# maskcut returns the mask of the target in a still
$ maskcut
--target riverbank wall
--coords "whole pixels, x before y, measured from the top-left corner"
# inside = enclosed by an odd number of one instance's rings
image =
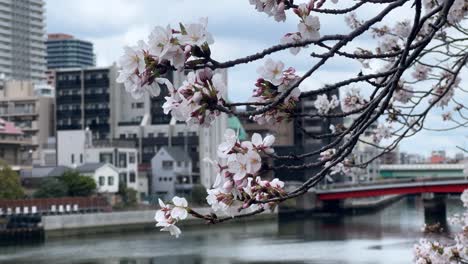
[[[50,215],[42,217],[42,224],[45,234],[46,239],[51,238],[69,236],[78,236],[111,233],[121,233],[137,231],[154,230],[156,223],[154,219],[155,214],[155,210],[141,210],[139,211],[111,212],[105,213],[72,214],[68,215]],[[230,222],[239,223],[245,223],[255,221],[269,221],[276,220],[277,216],[277,212],[266,212],[255,216],[238,219],[234,219]],[[205,221],[194,217],[190,216],[183,221],[180,221],[178,225],[185,227],[207,225]],[[195,210],[203,214],[210,213],[209,208],[200,208]]]

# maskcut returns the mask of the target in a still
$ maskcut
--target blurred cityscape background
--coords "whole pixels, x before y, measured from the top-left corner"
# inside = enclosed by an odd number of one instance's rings
[[[216,175],[209,163],[201,162],[206,158],[215,158],[218,144],[222,142],[224,132],[228,127],[238,131],[241,140],[250,138],[253,133],[276,135],[275,150],[278,154],[300,153],[319,148],[328,142],[303,136],[303,132],[292,122],[273,127],[261,126],[250,120],[222,115],[211,128],[191,128],[172,119],[170,115],[165,115],[161,107],[167,90],[163,89],[162,95],[155,98],[145,96],[140,99],[133,99],[116,80],[119,67],[116,63],[103,67],[96,67],[96,56],[92,42],[72,36],[75,32],[46,32],[45,2],[41,0],[0,0],[0,159],[12,169],[2,171],[4,179],[17,174],[21,190],[18,195],[0,197],[0,229],[31,228],[41,227],[41,216],[49,216],[154,209],[158,198],[169,199],[175,195],[188,197],[190,203],[204,207],[205,188],[210,188]],[[394,199],[405,192],[381,191],[403,186],[418,188],[417,182],[444,182],[439,193],[458,193],[449,187],[464,180],[468,175],[466,154],[462,150],[454,155],[448,155],[444,149],[436,149],[426,154],[402,152],[397,148],[362,168],[355,168],[350,175],[340,175],[329,177],[318,185],[311,207],[317,206],[316,200],[330,200],[376,196]],[[331,125],[338,126],[352,121],[345,118],[329,123],[317,120],[298,120],[307,133],[327,133]],[[275,175],[293,186],[315,174],[313,170],[298,172],[279,171]],[[357,162],[367,161],[378,153],[379,148],[359,143],[350,157]],[[316,111],[313,105],[315,98],[308,98],[300,103],[298,110],[309,113]],[[346,187],[364,186],[369,193],[346,196]],[[184,73],[171,73],[168,77],[177,88],[184,79]],[[333,198],[327,190],[342,189],[342,196]],[[377,194],[372,195],[369,190],[376,191],[369,186],[385,186],[377,188]],[[347,206],[360,207],[362,203],[356,202]],[[361,138],[371,137],[370,133],[365,133]],[[225,82],[230,72],[224,71]],[[152,216],[149,212],[147,221],[152,222]],[[327,206],[341,207],[334,202]],[[414,189],[412,193],[420,193],[424,191]],[[8,234],[0,232],[0,236]]]

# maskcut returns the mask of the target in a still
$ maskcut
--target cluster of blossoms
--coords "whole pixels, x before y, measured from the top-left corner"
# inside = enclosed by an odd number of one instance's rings
[[[427,79],[429,74],[432,70],[431,68],[421,64],[416,64],[414,68],[414,73],[413,71],[412,76],[415,80],[419,81],[422,81]]]
[[[256,88],[250,101],[256,103],[268,103],[274,101],[279,96],[290,89],[290,86],[294,84],[299,77],[295,74],[295,69],[293,68],[284,69],[284,64],[280,61],[276,62],[269,58],[265,62],[264,66],[258,68],[257,72],[260,76],[256,83]],[[284,100],[275,107],[265,112],[265,113],[253,116],[252,119],[261,125],[266,124],[273,124],[289,118],[294,111],[301,92],[299,88],[295,87]],[[262,108],[263,106],[259,105],[254,108]]]
[[[213,74],[212,70],[208,68],[188,73],[187,79],[178,90],[168,86],[169,92],[169,96],[165,97],[166,101],[163,105],[164,113],[168,115],[169,111],[175,119],[179,121],[184,121],[190,125],[198,125],[208,127],[220,113],[216,108],[216,106],[225,104],[225,101],[222,96],[226,91],[227,88],[222,75],[218,73]]]
[[[443,107],[448,105],[452,98],[453,97],[455,88],[459,86],[460,85],[461,79],[457,76],[454,81],[453,79],[453,75],[449,73],[445,73],[442,77],[440,82],[432,88],[432,98],[428,101],[431,103],[437,101],[436,106]]]
[[[449,13],[448,14],[447,19],[450,24],[455,24],[460,22],[467,16],[468,12],[468,4],[466,0],[455,0],[453,3]],[[428,12],[432,10],[438,5],[444,4],[444,0],[440,1],[432,0],[424,0],[423,2],[426,12]]]
[[[284,0],[249,0],[249,1],[251,5],[255,5],[255,9],[259,12],[261,12],[266,13],[269,17],[273,16],[276,21],[278,22],[285,21],[286,19],[286,15],[285,10],[286,6],[284,2]]]
[[[420,264],[453,263],[465,263],[468,259],[468,190],[466,190],[462,193],[461,198],[463,205],[467,210],[461,215],[457,215],[449,221],[454,224],[458,224],[462,226],[462,230],[456,234],[452,245],[448,245],[434,241],[430,241],[426,239],[421,239],[414,247],[414,263]]]
[[[377,128],[373,130],[372,136],[373,134],[373,140],[376,144],[380,143],[382,139],[387,139],[391,137],[392,137],[392,128],[390,125],[382,124],[378,124]]]
[[[157,222],[156,227],[162,227],[161,231],[168,231],[172,235],[177,237],[181,234],[181,230],[175,225],[178,221],[186,219],[188,215],[188,204],[185,198],[181,198],[176,196],[174,196],[171,203],[165,204],[160,198],[159,200],[160,210],[157,210],[155,217],[155,221]]]
[[[402,80],[401,79],[398,83],[398,86],[397,86],[393,95],[393,98],[394,100],[402,103],[405,104],[409,102],[413,96],[413,89],[411,86],[404,84],[406,83]]]
[[[285,194],[283,189],[284,183],[277,179],[270,181],[262,180],[259,175],[262,165],[262,159],[261,154],[271,154],[275,152],[272,148],[275,138],[271,134],[262,139],[261,134],[253,134],[251,141],[244,141],[240,142],[236,134],[231,128],[225,131],[225,142],[219,145],[218,150],[218,162],[211,161],[217,169],[217,176],[212,189],[208,190],[208,194],[207,201],[215,212],[219,211],[231,216],[242,210],[273,209],[276,203],[255,203],[258,201],[279,197]]]
[[[160,91],[159,84],[166,84],[170,81],[162,77],[165,73],[173,67],[178,70],[182,70],[186,62],[192,58],[203,58],[210,55],[209,45],[214,42],[210,33],[206,31],[207,23],[207,19],[201,19],[200,23],[180,24],[178,29],[174,29],[169,26],[165,28],[157,26],[150,34],[147,42],[140,40],[137,46],[129,47],[124,47],[124,53],[119,60],[121,68],[117,81],[124,84],[127,91],[137,98],[141,97],[147,90],[151,95],[155,96],[159,95]]]
[[[342,161],[344,162],[340,162],[330,168],[329,174],[331,175],[342,174],[347,175],[351,173],[351,169],[350,164],[351,166],[351,161],[347,158]],[[322,161],[326,161],[325,163],[325,167],[330,167],[332,159],[337,152],[338,151],[334,148],[330,148],[320,153],[319,160]]]
[[[217,171],[217,176],[212,189],[207,190],[207,194],[206,200],[214,212],[221,212],[229,216],[233,216],[243,210],[248,211],[253,211],[261,209],[269,209],[273,210],[278,202],[263,203],[260,201],[281,197],[286,194],[283,188],[285,183],[276,178],[270,181],[261,179],[260,174],[262,166],[262,155],[270,154],[274,153],[272,146],[275,140],[275,136],[269,135],[264,138],[259,134],[255,133],[252,137],[251,141],[244,141],[240,142],[234,130],[229,129],[224,133],[225,141],[218,146],[218,161],[204,160],[211,162],[215,167]],[[177,237],[180,235],[181,231],[176,225],[178,221],[185,219],[190,214],[196,214],[189,208],[186,199],[175,196],[171,202],[166,204],[159,199],[160,210],[156,212],[155,219],[158,227],[162,227],[161,231],[168,231],[173,235]]]
[[[333,109],[337,108],[340,104],[340,103],[336,95],[332,95],[330,100],[328,100],[328,96],[325,94],[321,95],[318,95],[315,101],[314,102],[314,106],[317,110],[319,114],[324,115],[322,114],[327,114]]]
[[[361,96],[360,91],[358,88],[353,87],[347,91],[343,99],[342,104],[342,110],[345,112],[350,112],[359,109],[363,107],[367,104],[367,101]]]
[[[294,13],[301,19],[297,27],[298,32],[290,33],[285,34],[281,39],[281,44],[299,43],[303,41],[318,40],[320,37],[320,21],[318,17],[310,14],[312,9],[314,8],[314,4],[312,0],[308,5],[304,3],[297,6],[299,7],[293,9]],[[290,47],[290,52],[295,55],[299,53],[301,47]]]

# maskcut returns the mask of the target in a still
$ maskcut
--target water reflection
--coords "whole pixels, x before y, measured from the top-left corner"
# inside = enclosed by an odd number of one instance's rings
[[[411,251],[412,244],[421,236],[420,229],[424,220],[424,209],[421,199],[411,197],[402,200],[378,212],[343,216],[324,216],[292,217],[275,222],[211,226],[203,230],[196,228],[185,228],[182,238],[177,239],[169,238],[168,234],[157,232],[137,233],[94,237],[52,240],[40,245],[0,248],[0,263],[51,264],[71,263],[82,264],[242,264],[262,264],[266,263],[283,264],[307,264],[311,263],[330,264],[349,264],[353,263],[366,264],[381,264],[410,263],[412,258]],[[447,202],[448,216],[459,207],[458,203]]]

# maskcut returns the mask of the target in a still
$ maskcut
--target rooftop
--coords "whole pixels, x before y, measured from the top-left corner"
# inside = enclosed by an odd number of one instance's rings
[[[185,152],[183,148],[179,147],[163,147],[174,160],[179,161],[191,161],[191,159],[189,155]]]

